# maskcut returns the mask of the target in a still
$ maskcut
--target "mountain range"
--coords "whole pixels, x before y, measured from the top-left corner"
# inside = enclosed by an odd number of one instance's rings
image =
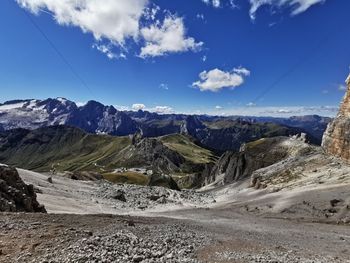
[[[132,135],[139,131],[145,137],[157,137],[176,133],[188,135],[194,138],[197,144],[220,153],[230,150],[238,150],[242,143],[252,141],[263,137],[288,136],[303,132],[308,134],[309,141],[316,144],[321,143],[323,133],[331,119],[314,115],[308,116],[286,118],[256,117],[249,117],[232,116],[228,117],[220,116],[173,114],[159,114],[146,111],[120,111],[112,106],[107,106],[95,101],[90,101],[81,107],[72,101],[63,98],[49,99],[43,100],[32,99],[7,101],[0,105],[0,130],[9,130],[19,128],[33,130],[43,127],[59,125],[65,125],[79,128],[90,134],[106,134],[116,136]]]

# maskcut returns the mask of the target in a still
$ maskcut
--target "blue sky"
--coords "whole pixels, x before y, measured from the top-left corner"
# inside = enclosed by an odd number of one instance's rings
[[[64,97],[79,102],[85,102],[92,99],[124,109],[141,108],[161,112],[172,112],[284,116],[317,113],[324,115],[333,115],[344,93],[342,85],[349,72],[350,58],[350,36],[348,32],[350,0],[297,0],[293,6],[292,1],[270,0],[263,6],[259,6],[259,0],[209,0],[172,1],[122,0],[65,0],[61,1],[47,0],[3,0],[0,4],[0,30],[2,37],[0,44],[0,81],[1,101],[22,98]],[[43,32],[56,49],[52,47],[39,30]]]

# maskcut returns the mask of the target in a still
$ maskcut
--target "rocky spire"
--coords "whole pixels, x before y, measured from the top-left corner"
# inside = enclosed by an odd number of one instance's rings
[[[343,159],[348,162],[350,162],[350,74],[346,80],[347,90],[343,100],[341,104],[340,109],[335,119],[328,125],[327,129],[324,134],[322,144],[326,152],[335,156]]]

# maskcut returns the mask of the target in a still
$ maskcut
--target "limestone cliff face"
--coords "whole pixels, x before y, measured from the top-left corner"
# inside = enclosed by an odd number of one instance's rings
[[[346,81],[347,87],[347,91],[343,100],[338,114],[334,120],[328,125],[327,129],[324,134],[323,138],[322,145],[326,152],[335,156],[343,159],[348,162],[350,162],[350,74]]]

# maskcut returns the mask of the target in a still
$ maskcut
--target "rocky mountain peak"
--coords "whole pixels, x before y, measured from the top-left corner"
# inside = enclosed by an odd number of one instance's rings
[[[350,162],[350,74],[346,80],[347,87],[347,91],[341,104],[340,109],[336,118],[328,125],[327,129],[324,134],[322,144],[326,152],[335,156],[343,159],[346,161]]]
[[[203,123],[201,122],[197,116],[194,116],[190,115],[189,117],[188,115],[181,127],[181,133],[184,134],[194,135],[198,129],[204,129],[205,127]]]

